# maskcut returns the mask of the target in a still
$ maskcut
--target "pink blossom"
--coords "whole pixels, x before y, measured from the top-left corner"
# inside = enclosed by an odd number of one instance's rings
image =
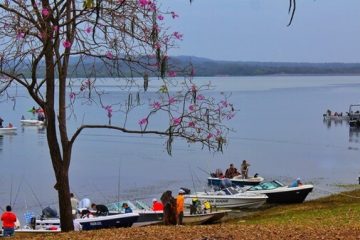
[[[69,96],[71,100],[75,99],[76,94],[74,92],[70,92]]]
[[[170,105],[171,104],[172,104],[176,102],[176,101],[175,97],[170,97],[168,101]]]
[[[221,103],[223,107],[228,107],[228,102],[225,100],[223,100],[219,103]]]
[[[163,19],[164,21],[164,16],[160,15],[157,16],[158,20],[162,21]]]
[[[16,39],[18,40],[23,39],[25,37],[25,33],[21,32],[19,32],[18,34],[17,32]]]
[[[176,39],[181,40],[182,40],[183,36],[183,34],[181,34],[178,32],[174,32],[173,35]]]
[[[178,125],[181,123],[181,118],[173,118],[172,121],[173,125],[177,126]]]
[[[139,122],[138,122],[140,126],[146,125],[148,123],[148,119],[146,118],[142,118],[144,119],[139,120]]]
[[[151,3],[151,1],[149,0],[139,0],[138,2],[141,7],[147,7],[145,6]]]
[[[156,4],[153,2],[149,1],[148,5],[149,3],[149,11],[156,11]]]
[[[88,26],[89,27],[86,27],[84,31],[88,34],[90,34],[92,31],[92,27]]]
[[[49,9],[45,8],[43,9],[42,10],[42,14],[45,18],[49,16],[50,12]]]
[[[168,74],[169,77],[176,77],[176,72],[174,71],[169,71]]]
[[[197,90],[197,86],[193,84],[191,88],[192,93],[193,92],[196,92]]]
[[[160,102],[154,102],[152,105],[153,108],[157,110],[161,108],[161,106]]]
[[[195,105],[190,105],[189,108],[190,111],[194,111],[195,109]]]
[[[195,122],[192,121],[188,123],[188,127],[196,128],[195,127]]]
[[[177,14],[176,14],[173,10],[171,13],[173,19],[174,19],[180,16]]]
[[[214,134],[210,133],[207,135],[207,139],[209,139],[213,137],[213,135]]]
[[[56,32],[59,30],[59,27],[55,25],[53,27],[53,31]]]
[[[106,57],[110,59],[113,59],[114,57],[114,55],[109,51],[106,52]]]
[[[220,136],[222,133],[222,131],[218,129],[217,128],[216,135],[216,136]]]
[[[160,49],[161,47],[161,45],[158,41],[156,44],[155,42],[155,47],[156,49]]]
[[[107,105],[105,108],[105,110],[107,111],[107,115],[110,119],[112,116],[112,111],[113,113],[112,106],[111,105]]]
[[[64,48],[70,48],[72,44],[71,43],[69,40],[65,40],[63,43]]]
[[[226,116],[227,120],[231,120],[235,115],[235,113],[230,113]]]
[[[200,94],[195,98],[198,100],[203,100],[206,98],[201,94]]]

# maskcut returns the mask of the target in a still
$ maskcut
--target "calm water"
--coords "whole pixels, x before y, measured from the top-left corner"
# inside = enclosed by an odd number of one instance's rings
[[[221,92],[232,92],[231,102],[240,110],[235,119],[229,123],[235,132],[230,134],[229,141],[224,153],[213,154],[195,145],[189,146],[181,140],[176,140],[172,156],[167,155],[164,145],[165,140],[156,136],[127,135],[109,130],[88,130],[83,133],[74,146],[70,175],[72,191],[80,198],[89,197],[95,202],[105,202],[116,201],[120,192],[120,198],[141,199],[148,200],[154,197],[159,197],[163,191],[169,189],[175,191],[182,185],[199,191],[205,186],[207,175],[203,172],[220,168],[224,169],[232,162],[239,168],[242,160],[246,159],[251,163],[250,174],[258,173],[268,179],[280,179],[288,184],[293,178],[301,177],[304,182],[312,182],[317,186],[311,196],[316,197],[338,189],[337,184],[355,184],[360,173],[359,162],[360,137],[358,132],[350,132],[346,122],[323,123],[322,114],[328,108],[334,111],[347,111],[349,104],[360,103],[360,76],[283,76],[279,77],[231,77],[197,78],[199,82],[212,82],[217,89],[208,93],[216,96]],[[38,213],[41,207],[56,205],[57,195],[53,187],[55,183],[44,130],[36,127],[21,128],[19,122],[21,115],[35,104],[18,88],[19,97],[15,103],[10,101],[0,103],[0,116],[5,119],[5,125],[10,121],[19,127],[17,134],[0,136],[0,181],[2,182],[0,190],[0,204],[3,206],[11,201],[16,211],[23,212],[26,208]],[[77,116],[70,119],[70,129],[75,129],[83,122],[107,123],[104,112],[94,105],[79,105]],[[105,97],[109,99],[120,99],[125,97],[120,91],[113,90]],[[129,119],[129,123],[136,127],[138,121],[145,113],[135,112],[135,116]],[[149,83],[157,90],[160,83],[154,80]],[[115,112],[113,119],[115,123],[118,116]],[[142,98],[152,97],[150,93]]]

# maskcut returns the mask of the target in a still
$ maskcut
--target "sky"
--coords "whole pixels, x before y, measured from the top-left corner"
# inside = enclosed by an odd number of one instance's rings
[[[297,7],[293,24],[287,27],[290,16],[288,12],[289,0],[194,0],[190,6],[189,0],[160,0],[164,9],[175,11],[180,17],[174,20],[167,17],[167,24],[171,24],[171,31],[179,31],[184,35],[183,40],[178,43],[178,47],[170,51],[170,55],[187,55],[210,58],[217,60],[277,62],[360,62],[360,0],[297,0]]]

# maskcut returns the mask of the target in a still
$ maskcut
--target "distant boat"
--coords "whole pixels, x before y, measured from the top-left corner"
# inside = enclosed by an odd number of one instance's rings
[[[41,126],[45,124],[45,122],[44,121],[40,121],[35,119],[24,119],[20,120],[21,124],[25,126]]]
[[[285,185],[278,181],[273,181],[269,182],[263,182],[256,186],[250,187],[246,192],[260,193],[268,195],[267,203],[302,203],[310,192],[312,191],[314,186],[310,184],[302,185],[295,187],[290,187]]]
[[[0,128],[0,134],[8,134],[15,133],[17,129],[16,127],[2,127],[4,128]]]
[[[360,128],[360,104],[353,104],[349,106],[349,123],[350,127]]]

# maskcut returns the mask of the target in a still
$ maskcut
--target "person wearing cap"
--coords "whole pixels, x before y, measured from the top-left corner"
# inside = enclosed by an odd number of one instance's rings
[[[182,189],[180,189],[176,198],[176,207],[177,221],[177,225],[183,225],[184,205],[184,195],[185,191]]]
[[[158,199],[154,198],[152,202],[153,202],[152,209],[154,211],[163,211],[163,204],[160,202],[156,200]]]
[[[289,187],[298,187],[303,185],[303,183],[302,183],[300,178],[297,178],[297,179],[293,181]]]

